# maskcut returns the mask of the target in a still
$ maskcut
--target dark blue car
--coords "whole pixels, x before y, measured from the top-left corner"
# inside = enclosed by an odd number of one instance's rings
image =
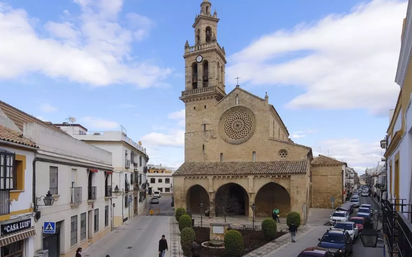
[[[353,243],[350,236],[348,232],[342,229],[342,230],[335,229],[333,230],[329,230],[321,237],[323,238],[319,238],[320,243],[319,241],[318,247],[329,249],[333,254],[334,252],[334,256],[345,256],[345,257],[349,256],[352,251],[352,247]]]

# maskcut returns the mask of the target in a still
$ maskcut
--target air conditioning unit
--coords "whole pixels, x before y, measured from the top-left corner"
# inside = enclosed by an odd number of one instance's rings
[[[47,257],[49,256],[48,252],[50,251],[48,250],[40,250],[33,256],[36,257]]]

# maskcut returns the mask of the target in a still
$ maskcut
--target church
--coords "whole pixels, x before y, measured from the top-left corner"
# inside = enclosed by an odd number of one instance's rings
[[[175,207],[190,208],[193,213],[200,213],[200,203],[203,203],[202,211],[208,210],[211,217],[218,216],[227,211],[235,215],[243,215],[252,218],[254,208],[256,217],[269,217],[274,208],[278,208],[282,218],[292,210],[300,213],[303,221],[306,220],[311,198],[311,162],[313,158],[311,148],[294,143],[289,137],[289,131],[266,94],[263,99],[243,89],[238,85],[230,92],[226,93],[225,84],[225,72],[226,58],[225,49],[219,45],[217,27],[219,20],[216,12],[211,13],[212,4],[207,0],[202,0],[200,13],[193,23],[195,38],[193,47],[186,41],[184,54],[185,64],[185,88],[180,97],[185,104],[185,162],[173,174]]]

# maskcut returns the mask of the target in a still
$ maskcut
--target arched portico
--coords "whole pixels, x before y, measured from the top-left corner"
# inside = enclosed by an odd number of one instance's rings
[[[215,195],[215,212],[216,216],[223,216],[226,211],[226,215],[248,215],[249,211],[249,198],[247,192],[243,187],[238,184],[234,183],[228,183],[219,187]]]
[[[202,211],[203,209],[203,212],[208,209],[209,209],[209,195],[204,187],[203,187],[199,185],[192,185],[188,190],[186,196],[186,205],[187,203],[186,209],[191,209],[192,213],[199,214],[200,214],[200,202],[202,201],[204,205],[203,206]]]
[[[255,215],[258,217],[271,217],[273,209],[277,208],[280,212],[281,217],[285,217],[291,210],[291,199],[289,194],[287,190],[282,186],[278,184],[273,182],[269,182],[260,188],[255,198],[255,202],[256,208]]]

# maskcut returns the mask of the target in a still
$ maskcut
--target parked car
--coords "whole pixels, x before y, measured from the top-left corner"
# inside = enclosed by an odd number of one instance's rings
[[[360,198],[351,198],[350,202],[353,203],[355,208],[359,207],[360,204],[359,199]]]
[[[350,216],[353,213],[354,207],[352,203],[351,202],[347,202],[343,204],[340,207],[336,208],[336,211],[345,211],[349,213]]]
[[[152,204],[159,204],[159,199],[154,197],[153,197],[150,202]]]
[[[347,221],[349,218],[349,213],[345,211],[335,211],[330,217],[330,223],[333,225],[337,222]]]
[[[332,252],[327,249],[319,247],[309,247],[311,248],[307,248],[301,252],[298,256],[299,257],[315,257],[313,256],[320,257],[333,257],[334,255]]]
[[[347,257],[351,252],[352,254],[352,249],[353,243],[351,237],[347,231],[341,229],[337,229],[335,230],[328,230],[322,237],[322,238],[317,239],[320,241],[318,245],[318,247],[329,249],[333,254],[334,252],[334,256],[343,256]]]
[[[364,207],[360,207],[358,210],[358,214],[360,213],[364,213],[369,215],[370,218],[372,216],[369,208]]]
[[[153,197],[160,198],[161,198],[161,192],[159,191],[154,191],[153,193]]]
[[[368,227],[369,225],[370,227],[371,220],[370,215],[369,213],[359,212],[357,213],[357,217],[361,217],[364,218],[364,228]]]
[[[361,204],[359,208],[365,208],[369,209],[369,210],[371,214],[372,217],[374,212],[374,211],[371,205],[372,204]]]
[[[348,231],[348,232],[351,237],[352,241],[356,240],[358,238],[358,234],[359,232],[358,228],[354,222],[348,221],[346,222],[338,222],[331,228],[332,230],[337,229],[342,229]]]
[[[368,191],[363,191],[361,194],[362,197],[368,197],[369,195]]]
[[[348,220],[355,223],[358,228],[358,233],[361,233],[363,230],[365,223],[365,219],[362,217],[352,217]]]

